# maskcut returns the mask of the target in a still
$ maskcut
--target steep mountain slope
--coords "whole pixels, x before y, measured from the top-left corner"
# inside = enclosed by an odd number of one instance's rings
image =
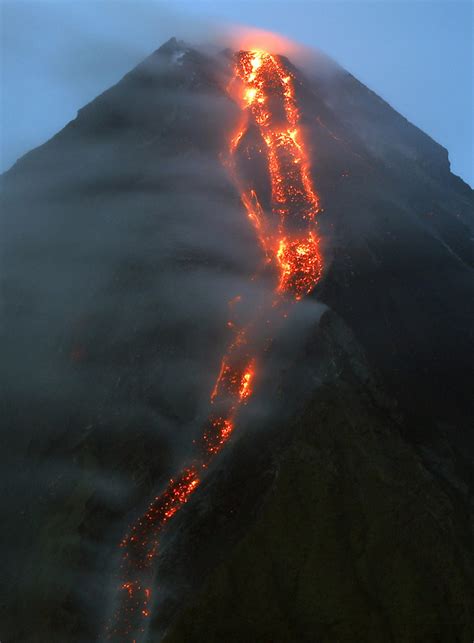
[[[257,401],[243,417],[241,429],[170,530],[157,570],[158,605],[150,627],[149,640],[192,641],[208,640],[441,641],[472,640],[474,557],[472,542],[474,285],[473,260],[474,193],[450,172],[447,152],[338,66],[323,61],[303,73],[286,60],[295,75],[305,139],[310,143],[312,176],[324,208],[319,217],[326,268],[324,278],[275,344]],[[235,185],[220,160],[241,112],[226,90],[232,53],[209,56],[172,39],[113,87],[78,112],[78,117],[46,144],[24,156],[2,179],[3,221],[4,380],[2,450],[6,454],[4,546],[8,561],[2,586],[2,641],[96,641],[109,614],[117,546],[131,515],[136,517],[183,459],[205,413],[207,397],[226,344],[227,300],[244,291],[252,308],[260,293],[248,280],[262,259]]]
[[[367,366],[347,331],[329,315],[322,318],[321,328],[332,366],[310,403],[289,428],[289,444],[275,455],[273,483],[255,522],[207,580],[204,588],[190,603],[166,637],[165,641],[388,641],[468,641],[473,627],[473,561],[466,535],[463,508],[422,464],[415,450],[400,436],[400,423],[366,370]]]

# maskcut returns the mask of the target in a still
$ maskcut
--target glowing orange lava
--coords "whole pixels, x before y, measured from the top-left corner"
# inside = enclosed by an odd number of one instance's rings
[[[262,50],[240,51],[236,56],[234,82],[238,86],[238,96],[243,112],[242,122],[229,141],[229,167],[239,189],[242,201],[265,255],[267,264],[272,264],[277,274],[271,306],[291,304],[311,292],[320,278],[322,266],[316,220],[320,208],[319,198],[312,182],[309,158],[300,126],[300,112],[296,99],[294,74],[281,59]],[[234,430],[238,412],[252,395],[258,364],[256,354],[263,351],[257,340],[259,325],[271,323],[266,312],[241,329],[230,319],[227,324],[234,335],[222,359],[218,375],[210,396],[211,412],[199,439],[195,441],[195,453],[190,465],[184,468],[176,479],[170,480],[165,490],[153,499],[146,511],[131,528],[121,543],[123,551],[118,609],[108,630],[108,637],[120,641],[128,640],[144,631],[144,622],[151,614],[151,586],[153,582],[153,563],[158,553],[160,535],[164,527],[184,505],[199,486],[204,471],[229,440]],[[240,157],[251,126],[258,131],[261,142],[259,152],[263,155],[268,172],[271,202],[263,207],[255,188],[239,176],[236,160]],[[241,298],[237,296],[229,304],[232,309]]]
[[[261,50],[255,50],[248,52],[240,52],[237,57],[237,76],[243,84],[243,108],[250,111],[266,147],[267,165],[270,179],[272,198],[271,209],[272,221],[265,217],[264,212],[254,189],[242,190],[242,200],[262,246],[269,257],[273,257],[280,274],[278,290],[281,294],[292,293],[297,300],[312,290],[320,278],[322,267],[315,218],[320,209],[319,199],[311,179],[309,159],[299,123],[300,115],[295,95],[294,76],[279,58]],[[235,154],[249,127],[246,121],[232,138],[231,151]]]

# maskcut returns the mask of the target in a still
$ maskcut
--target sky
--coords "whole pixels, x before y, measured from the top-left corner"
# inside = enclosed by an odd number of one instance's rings
[[[192,42],[204,42],[230,24],[246,25],[279,33],[302,44],[324,51],[411,121],[448,149],[453,172],[474,187],[473,101],[474,69],[473,51],[474,5],[470,0],[373,0],[369,2],[300,0],[173,0],[137,1],[114,0],[0,0],[1,57],[0,98],[0,171],[6,170],[24,153],[44,142],[75,117],[78,109],[117,81],[141,60],[172,36]]]

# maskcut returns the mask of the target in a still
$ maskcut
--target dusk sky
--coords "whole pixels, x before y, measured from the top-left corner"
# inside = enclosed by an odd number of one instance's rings
[[[264,1],[207,2],[202,0],[163,2],[122,2],[66,0],[58,2],[16,0],[11,2],[1,1],[1,108],[2,130],[0,171],[8,169],[19,156],[48,139],[76,115],[78,109],[118,80],[143,58],[172,36],[192,42],[204,42],[228,24],[245,25],[276,32],[305,45],[321,49],[392,105],[398,111],[448,149],[453,171],[474,186],[473,143],[473,4],[469,1],[446,0],[436,2],[374,1],[370,2]]]

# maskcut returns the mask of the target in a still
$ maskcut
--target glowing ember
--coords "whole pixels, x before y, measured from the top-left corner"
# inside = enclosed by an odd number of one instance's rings
[[[229,438],[234,428],[234,424],[232,420],[224,417],[218,417],[210,421],[210,428],[204,432],[203,439],[204,449],[207,454],[215,455],[221,450]]]
[[[280,269],[280,280],[278,288],[280,292],[292,291],[297,299],[311,292],[319,278],[321,271],[321,263],[316,240],[311,231],[305,239],[291,239],[281,238],[277,253],[277,259]]]
[[[253,369],[254,365],[253,360],[243,375],[240,382],[239,393],[240,400],[244,401],[250,396],[252,392],[251,387],[251,383],[254,376],[254,371]]]
[[[294,75],[279,58],[261,50],[240,51],[236,57],[234,82],[240,83],[240,98],[244,119],[230,141],[229,147],[231,159],[239,155],[251,123],[256,125],[262,141],[260,151],[265,157],[271,189],[271,205],[264,209],[254,187],[248,186],[238,175],[235,162],[231,160],[230,168],[239,188],[241,198],[265,255],[267,263],[272,263],[278,275],[272,306],[294,302],[311,292],[320,278],[322,265],[315,218],[319,210],[319,199],[312,182],[307,150],[299,124],[299,111],[295,94]],[[257,316],[249,326],[239,329],[231,319],[226,324],[235,335],[222,359],[218,375],[210,397],[212,412],[203,430],[190,465],[183,469],[177,478],[170,480],[165,490],[152,501],[146,511],[132,527],[121,543],[123,551],[121,572],[123,580],[120,585],[119,608],[108,631],[109,639],[135,641],[136,632],[144,632],[144,620],[152,614],[150,605],[153,563],[158,553],[159,538],[164,527],[184,505],[201,483],[200,475],[229,440],[235,428],[236,415],[252,394],[257,364],[255,352],[262,352],[262,345],[253,346],[261,324],[271,324],[267,317]],[[232,308],[242,299],[238,295],[228,305]],[[287,310],[283,309],[283,317],[287,318]]]

